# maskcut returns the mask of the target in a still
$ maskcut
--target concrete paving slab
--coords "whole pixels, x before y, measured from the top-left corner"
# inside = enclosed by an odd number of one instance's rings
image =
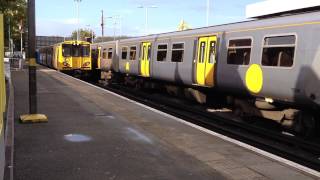
[[[16,147],[18,151],[16,162],[16,176],[18,180],[27,177],[38,177],[50,179],[276,179],[281,176],[271,176],[272,171],[277,171],[277,169],[261,170],[258,165],[279,164],[267,158],[211,135],[177,121],[167,116],[141,106],[136,103],[114,95],[108,92],[84,83],[57,72],[49,70],[40,70],[38,74],[38,82],[40,90],[39,97],[39,111],[48,115],[50,123],[31,126],[16,125],[18,131]],[[13,76],[18,96],[16,101],[17,113],[26,112],[27,105],[25,72],[15,72]],[[287,179],[297,174],[302,178],[316,178],[287,166],[282,166],[283,178]],[[37,168],[37,172],[32,171]]]
[[[108,107],[101,108],[91,101],[88,101],[81,92],[75,91],[67,85],[53,78],[49,78],[46,74],[40,72],[38,76],[38,81],[40,92],[38,95],[39,112],[46,114],[49,118],[49,123],[45,124],[20,124],[18,121],[18,116],[28,112],[27,80],[26,71],[14,71],[12,75],[15,91],[15,114],[16,120],[15,127],[16,131],[15,142],[15,179],[44,179],[48,180],[67,179],[148,179],[227,179],[204,163],[176,148],[170,144],[163,141],[136,125],[131,123],[123,116],[111,111]],[[117,109],[120,111],[126,111],[126,108]],[[107,97],[104,101],[109,101]]]

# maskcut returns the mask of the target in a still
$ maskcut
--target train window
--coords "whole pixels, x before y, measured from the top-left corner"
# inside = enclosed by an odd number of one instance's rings
[[[151,45],[148,45],[148,52],[147,56],[148,54],[148,59],[146,60],[150,61],[151,59]]]
[[[106,59],[107,58],[107,54],[106,49],[103,49],[102,56],[103,59]]]
[[[229,42],[228,51],[227,64],[240,65],[248,65],[250,62],[251,49],[252,41],[251,39],[237,39],[235,40],[230,40]]]
[[[122,47],[122,51],[121,58],[123,60],[127,60],[128,52],[128,48],[126,47]]]
[[[296,38],[293,34],[289,36],[265,37],[264,41],[263,52],[261,63],[264,66],[285,67],[292,67],[293,65]]]
[[[113,50],[114,49],[110,48],[108,50],[108,59],[112,59],[113,55]]]
[[[213,41],[211,42],[210,43],[209,58],[209,63],[213,64],[215,61],[216,52],[215,54],[216,51],[216,42]]]
[[[157,56],[157,61],[166,61],[167,57],[167,45],[165,44],[161,45],[158,45]]]
[[[136,55],[137,47],[136,46],[132,46],[131,48],[130,46],[130,60],[136,60]]]
[[[71,55],[71,53],[72,45],[68,44],[63,44],[62,47],[62,55],[65,57],[70,57]]]
[[[201,42],[200,47],[200,51],[199,58],[200,56],[199,60],[199,63],[204,63],[205,57],[206,43],[205,42]]]
[[[78,45],[72,45],[72,56],[75,57],[79,57],[80,55],[80,46]]]
[[[81,55],[84,57],[89,57],[90,55],[90,46],[88,45],[82,45],[81,48]]]
[[[144,45],[140,46],[143,48],[140,49],[141,53],[141,60],[144,60],[145,58],[145,46]]]
[[[174,62],[181,62],[183,61],[184,51],[184,43],[175,43],[177,44],[173,44],[172,47],[172,57],[171,61]]]

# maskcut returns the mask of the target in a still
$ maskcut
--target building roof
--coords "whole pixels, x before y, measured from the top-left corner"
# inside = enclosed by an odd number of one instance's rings
[[[248,5],[247,4],[246,11],[246,17],[249,18],[256,18],[272,16],[284,14],[287,14],[291,12],[295,13],[299,12],[303,12],[310,9],[315,10],[320,10],[320,1],[318,0],[267,0],[260,2]]]

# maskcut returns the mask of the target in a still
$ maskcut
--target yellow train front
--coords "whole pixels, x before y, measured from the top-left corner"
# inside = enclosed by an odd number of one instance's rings
[[[64,41],[64,42],[40,49],[39,50],[39,63],[48,67],[61,71],[67,71],[65,72],[77,70],[86,71],[91,71],[92,67],[91,60],[91,45],[89,42],[81,41]]]

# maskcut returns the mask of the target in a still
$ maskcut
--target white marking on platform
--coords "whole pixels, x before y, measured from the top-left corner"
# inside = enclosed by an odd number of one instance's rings
[[[92,138],[88,136],[80,134],[69,134],[67,135],[66,136],[65,134],[64,139],[71,142],[87,142],[92,140]]]
[[[151,139],[146,136],[138,131],[132,128],[126,128],[126,129],[132,139],[133,138],[135,140],[136,140],[148,143],[148,144],[152,144],[153,143]]]
[[[204,128],[200,126],[193,124],[184,120],[171,115],[158,110],[132,100],[120,95],[102,88],[81,80],[65,74],[60,72],[56,71],[64,76],[78,81],[88,85],[95,88],[99,89],[122,99],[135,104],[152,111],[164,116],[170,118],[187,125],[204,132],[209,134],[220,138],[226,141],[237,145],[244,148],[272,159],[279,162],[290,166],[291,167],[310,174],[314,176],[320,177],[320,172],[301,165],[297,163],[291,161],[278,156],[265,151],[252,146],[247,144],[233,139],[221,134],[215,132]]]

